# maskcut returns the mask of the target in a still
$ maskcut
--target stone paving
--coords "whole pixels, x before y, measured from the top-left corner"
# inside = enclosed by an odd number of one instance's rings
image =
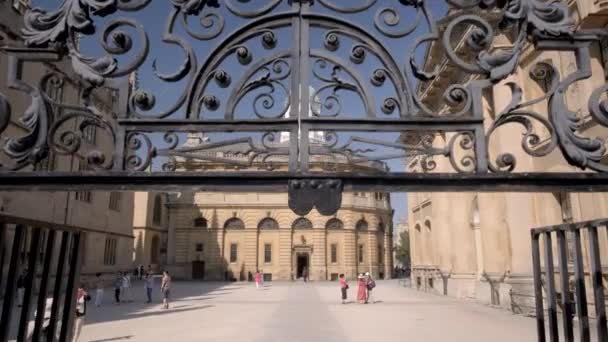
[[[118,305],[112,304],[112,290],[105,290],[104,305],[99,309],[91,305],[80,341],[104,342],[109,341],[220,341],[257,342],[278,341],[282,342],[317,341],[426,341],[532,341],[536,339],[535,322],[532,318],[515,315],[508,312],[474,303],[421,293],[401,286],[395,281],[379,281],[375,294],[377,303],[365,305],[356,303],[349,297],[350,303],[341,305],[337,283],[321,282],[306,283],[274,282],[259,290],[251,283],[174,282],[172,293],[174,299],[169,310],[162,310],[159,303],[145,304],[143,286],[136,284],[134,302]],[[351,286],[348,296],[355,296],[355,286]],[[155,294],[157,302],[160,295],[157,287]]]

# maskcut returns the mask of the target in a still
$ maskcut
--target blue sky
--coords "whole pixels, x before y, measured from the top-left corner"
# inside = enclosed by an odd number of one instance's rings
[[[144,9],[135,13],[117,12],[103,18],[95,17],[97,28],[102,28],[112,20],[122,17],[135,19],[144,26],[150,40],[150,54],[139,70],[140,88],[146,89],[155,94],[156,104],[153,113],[162,112],[172,107],[187,87],[188,76],[179,82],[168,83],[155,76],[154,67],[160,74],[171,74],[176,72],[184,61],[185,53],[178,45],[161,42],[169,13],[172,8],[171,2],[154,0]],[[315,13],[326,14],[346,20],[374,36],[393,57],[401,70],[408,61],[407,49],[417,37],[429,31],[424,19],[412,33],[404,37],[392,38],[381,35],[374,25],[374,15],[385,8],[395,8],[401,20],[393,26],[384,26],[393,31],[401,30],[414,23],[417,11],[412,6],[403,6],[404,0],[381,0],[365,12],[350,14],[338,14],[316,3],[312,9]],[[190,17],[188,26],[178,19],[175,25],[174,34],[188,42],[195,52],[199,69],[203,62],[233,31],[252,20],[233,15],[221,0],[218,8],[207,7],[197,16]],[[278,52],[287,50],[293,43],[292,27],[287,26],[274,29],[278,44],[272,49],[265,49],[259,43],[245,42],[254,57],[252,63],[246,66],[240,65],[235,58],[228,58],[219,65],[231,75],[231,82],[236,84],[256,61]],[[341,80],[354,83],[355,77],[346,70],[353,70],[368,81],[374,70],[382,65],[380,60],[369,53],[363,64],[356,64],[349,62],[351,48],[359,42],[341,35],[339,48],[330,54],[349,63],[339,74]],[[381,112],[381,105],[387,97],[396,96],[396,90],[389,81],[380,86],[367,85],[374,107],[369,109],[383,117],[398,117],[399,110],[387,116]],[[362,117],[365,113],[362,98],[354,92],[340,91],[341,116]],[[214,14],[225,17],[224,28],[218,36],[211,40],[194,39],[187,31],[203,33],[208,31],[201,24],[201,19]],[[102,30],[98,29],[96,34],[82,38],[81,49],[87,56],[100,56],[106,54],[100,43]],[[377,133],[355,132],[344,132],[339,134],[341,144],[354,135],[372,139],[392,142],[398,138],[400,132]],[[323,41],[328,30],[321,27],[310,27],[310,51],[324,51]],[[235,108],[239,118],[254,118],[251,110],[256,93],[252,92],[249,97],[244,97]],[[406,195],[394,193],[392,199],[396,221],[404,219],[406,214]],[[212,83],[205,91],[218,97],[223,106],[232,88],[223,89]],[[316,89],[321,89],[324,83],[314,76],[315,57],[310,57],[309,85]],[[116,56],[120,66],[132,60],[142,43],[135,38],[133,51],[121,56]],[[437,0],[429,2],[436,19],[446,12],[446,3]],[[246,3],[232,1],[245,10],[254,10],[259,6],[270,2],[270,0],[257,0]],[[224,106],[215,111],[204,110],[200,114],[202,118],[222,119]],[[61,0],[33,0],[34,6],[49,8],[57,7]],[[391,171],[404,171],[403,159],[386,161]],[[354,5],[366,2],[366,0],[332,0],[338,5]],[[273,13],[289,10],[289,3],[285,0],[274,9]],[[418,63],[423,63],[424,46],[416,51],[415,56]],[[391,153],[390,148],[376,148],[372,156]],[[185,117],[187,109],[183,106],[171,118]],[[329,75],[332,68],[316,69]],[[389,12],[385,12],[385,19],[394,19]],[[125,32],[136,33],[133,29],[125,28]],[[325,107],[324,111],[332,110]],[[352,146],[356,148],[367,146]]]

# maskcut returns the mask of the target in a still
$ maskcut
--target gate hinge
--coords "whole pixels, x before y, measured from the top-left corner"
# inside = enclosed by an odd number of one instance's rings
[[[301,216],[308,214],[315,207],[320,214],[328,216],[335,214],[341,206],[343,186],[342,180],[336,179],[296,179],[289,181],[288,190],[288,203],[290,208],[297,214]]]

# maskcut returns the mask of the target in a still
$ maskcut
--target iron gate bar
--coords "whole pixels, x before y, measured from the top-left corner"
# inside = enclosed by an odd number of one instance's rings
[[[3,287],[3,281],[4,277],[2,276],[4,273],[4,267],[6,251],[7,241],[7,225],[0,221],[0,292]]]
[[[579,322],[580,342],[590,342],[590,335],[588,311],[585,282],[585,278],[581,240],[581,233],[580,229],[573,229],[575,249],[575,255],[574,266],[576,286],[576,305]]]
[[[15,292],[17,285],[15,281],[19,275],[20,271],[20,257],[21,247],[23,243],[25,227],[17,225],[15,229],[11,251],[11,257],[9,262],[9,266],[2,310],[2,314],[0,317],[0,341],[7,341],[11,325],[14,306]]]
[[[57,264],[54,288],[53,293],[53,298],[49,323],[46,333],[47,341],[54,341],[56,336],[57,324],[59,320],[59,311],[62,302],[61,299],[62,288],[64,277],[64,270],[66,263],[66,259],[69,243],[70,233],[63,230],[62,235]]]
[[[41,236],[41,229],[38,227],[33,228],[28,256],[27,272],[24,285],[24,293],[19,322],[17,340],[20,341],[25,341],[27,337],[27,329],[28,327],[30,310],[32,306],[32,297],[34,297],[35,282],[39,252],[39,248]]]
[[[405,172],[386,174],[315,172],[301,173],[281,172],[241,172],[232,174],[228,172],[193,172],[189,173],[169,172],[105,172],[85,171],[83,172],[43,172],[31,173],[15,172],[5,173],[0,176],[0,191],[79,191],[84,190],[115,191],[177,191],[181,190],[196,191],[227,191],[286,192],[289,180],[299,180],[316,179],[322,180],[339,179],[343,182],[345,191],[376,191],[399,192],[411,191],[452,192],[472,191],[481,192],[553,192],[557,191],[580,192],[608,192],[608,174],[596,173],[511,173],[485,174],[437,173],[426,174]]]
[[[565,340],[569,342],[574,341],[573,320],[573,316],[571,310],[569,278],[568,261],[567,256],[566,233],[563,229],[556,232],[558,247],[559,269],[560,275],[568,275],[560,277],[561,299],[563,327]]]
[[[60,332],[60,341],[72,341],[74,316],[76,303],[75,296],[77,289],[80,285],[78,277],[80,273],[82,250],[84,245],[81,241],[85,233],[79,232],[77,233],[72,233],[72,243],[69,250],[68,260],[69,264],[69,273],[66,282],[66,288],[63,306],[62,324]]]
[[[450,131],[459,130],[473,130],[472,125],[483,124],[483,119],[471,118],[422,118],[413,118],[393,119],[389,118],[373,119],[313,118],[289,119],[228,120],[206,120],[202,121],[157,119],[120,119],[116,121],[128,131],[149,131],[158,132],[171,131],[182,132],[203,130],[207,132],[242,131],[287,131],[294,128],[294,123],[300,122],[318,130],[335,130],[374,131],[378,130],[387,131],[399,131],[423,129],[428,130]]]
[[[551,342],[559,342],[559,337],[557,315],[556,294],[555,283],[552,240],[550,231],[542,234],[544,242],[545,262],[545,270],[546,274],[545,281],[547,287],[546,291],[547,291],[548,302],[547,306],[549,323],[549,333]]]
[[[50,277],[50,272],[52,264],[56,236],[55,235],[56,231],[52,229],[48,231],[46,245],[44,252],[44,261],[40,283],[39,290],[34,327],[32,335],[32,341],[37,342],[41,335],[44,319],[46,308],[46,302]]]
[[[551,236],[554,232],[558,239],[557,247],[559,258],[560,281],[562,292],[564,335],[565,341],[574,341],[572,319],[564,316],[569,313],[571,318],[570,300],[564,301],[564,297],[569,297],[568,293],[570,288],[566,254],[567,245],[565,239],[568,232],[572,233],[574,237],[574,273],[576,285],[575,292],[577,315],[579,319],[579,331],[580,341],[587,342],[591,339],[590,328],[587,305],[583,247],[581,240],[581,231],[587,230],[589,235],[589,247],[590,267],[589,272],[594,293],[594,305],[596,309],[598,341],[607,342],[604,289],[603,290],[598,234],[597,229],[600,227],[608,229],[608,219],[593,220],[531,229],[533,266],[538,342],[546,342],[545,321],[545,314],[543,306],[543,291],[542,274],[539,238],[543,236],[545,253],[544,266],[546,285],[545,291],[548,308],[550,335],[551,341],[559,341],[559,332],[555,324],[557,324],[556,305],[555,277],[552,253],[553,247]]]
[[[533,276],[535,296],[536,321],[537,329],[538,341],[542,342],[546,341],[546,336],[544,320],[545,320],[544,316],[543,297],[541,273],[541,266],[540,247],[539,242],[540,234],[533,231],[531,232],[533,269]]]
[[[594,293],[594,299],[597,323],[597,336],[600,341],[608,341],[608,335],[606,314],[605,307],[605,300],[603,283],[602,270],[599,247],[598,232],[597,233],[598,226],[593,225],[588,228],[590,263],[590,270]],[[597,304],[601,302],[601,306]]]

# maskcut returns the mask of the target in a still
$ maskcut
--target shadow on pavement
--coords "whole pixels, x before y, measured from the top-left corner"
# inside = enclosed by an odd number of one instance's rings
[[[230,294],[237,287],[230,283],[214,282],[200,282],[194,287],[192,282],[183,282],[177,281],[173,282],[171,293],[171,303],[173,303],[169,310],[163,310],[161,307],[162,302],[159,288],[160,284],[156,281],[153,296],[153,302],[149,304],[145,303],[146,296],[142,281],[135,281],[132,288],[133,296],[133,302],[122,302],[119,306],[113,303],[114,297],[113,289],[105,289],[104,294],[104,298],[102,306],[98,308],[94,306],[95,292],[91,290],[93,299],[89,304],[87,309],[86,325],[116,321],[134,319],[157,315],[161,315],[179,312],[206,309],[214,305],[202,305],[198,306],[184,305],[179,304],[186,301],[202,301]]]

